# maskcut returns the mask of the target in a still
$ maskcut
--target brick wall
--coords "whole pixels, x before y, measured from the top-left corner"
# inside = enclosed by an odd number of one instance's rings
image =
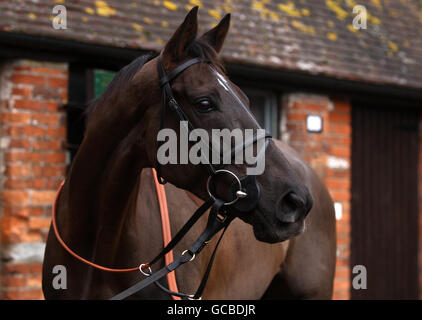
[[[56,190],[65,173],[66,163],[66,154],[63,148],[66,133],[64,113],[57,108],[67,100],[67,68],[66,64],[44,63],[25,60],[7,61],[0,66],[0,118],[1,128],[0,147],[1,175],[0,183],[1,197],[0,225],[1,245],[1,283],[0,299],[38,299],[43,298],[41,290],[41,265],[44,249],[44,244],[50,223],[50,209]]]
[[[336,204],[337,226],[337,257],[334,290],[334,299],[350,299],[350,269],[349,265],[350,245],[350,191],[351,141],[351,107],[346,99],[338,97],[330,97],[312,94],[292,93],[284,96],[282,110],[282,139],[287,142],[300,153],[305,160],[323,180]],[[320,115],[323,120],[323,131],[319,133],[308,133],[306,127],[306,121],[307,115]]]

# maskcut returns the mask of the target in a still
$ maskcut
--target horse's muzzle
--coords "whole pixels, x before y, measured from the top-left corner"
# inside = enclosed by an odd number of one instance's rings
[[[308,191],[302,192],[292,190],[286,193],[279,198],[276,205],[276,217],[280,222],[285,223],[294,223],[300,220],[305,219],[309,212],[312,207],[313,201],[311,196]],[[304,195],[299,195],[302,193]]]

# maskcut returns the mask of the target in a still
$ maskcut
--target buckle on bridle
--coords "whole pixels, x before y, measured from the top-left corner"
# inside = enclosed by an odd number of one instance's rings
[[[196,255],[194,252],[190,260],[189,261],[189,262],[194,260],[196,256]],[[182,257],[185,253],[189,252],[190,254],[190,251],[186,250],[184,250],[181,254]]]
[[[209,177],[207,181],[207,191],[210,197],[214,199],[217,199],[212,193],[210,190],[210,182],[211,182],[213,177],[214,177],[218,174],[225,173],[229,174],[233,177],[234,177],[238,185],[238,189],[236,192],[236,197],[232,201],[226,202],[225,201],[224,206],[228,206],[232,205],[238,201],[239,199],[247,197],[247,193],[242,189],[242,185],[240,180],[237,176],[237,175],[230,171],[225,169],[221,169],[215,171],[214,175],[210,176]]]
[[[149,273],[147,273],[143,270],[143,266],[147,265],[145,264],[141,264],[139,267],[139,271],[144,275],[148,277],[152,274],[152,270],[151,267],[147,266],[149,267],[145,268],[149,270]]]

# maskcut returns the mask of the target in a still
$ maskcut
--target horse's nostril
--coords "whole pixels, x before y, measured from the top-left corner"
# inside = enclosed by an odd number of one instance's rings
[[[276,210],[276,215],[279,220],[284,223],[292,223],[298,221],[301,217],[306,215],[306,211],[305,201],[294,192],[291,192],[282,197],[279,199]]]

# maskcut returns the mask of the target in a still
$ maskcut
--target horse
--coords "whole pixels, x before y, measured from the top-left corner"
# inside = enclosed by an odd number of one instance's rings
[[[169,110],[163,115],[169,107],[163,96],[158,70],[161,64],[168,75],[193,59],[197,59],[171,80],[171,89],[183,112],[192,124],[209,132],[214,128],[256,128],[256,123],[244,109],[249,105],[247,96],[227,78],[219,56],[230,25],[230,14],[226,15],[216,26],[198,37],[198,7],[193,7],[166,44],[160,55],[148,54],[138,58],[118,72],[105,91],[89,108],[87,126],[84,138],[70,168],[65,181],[57,196],[55,210],[56,224],[64,243],[81,257],[93,263],[111,268],[131,268],[132,272],[107,272],[93,267],[76,259],[60,243],[52,225],[48,235],[43,263],[42,287],[45,299],[108,299],[139,281],[140,275],[137,266],[152,259],[163,247],[159,210],[150,168],[157,168],[161,179],[168,182],[165,187],[171,214],[171,229],[173,233],[181,228],[196,209],[209,199],[207,184],[211,176],[207,167],[190,163],[159,165],[156,152],[160,146],[156,136],[162,126],[178,130],[180,120]],[[289,146],[273,139],[265,139],[265,171],[253,178],[260,191],[254,206],[247,212],[235,209],[229,211],[233,219],[221,244],[202,297],[206,299],[276,299],[281,298],[330,299],[332,295],[336,248],[335,223],[333,203],[326,188],[317,176]],[[213,247],[206,245],[193,261],[175,271],[180,292],[194,292],[206,268]],[[207,225],[207,218],[203,216],[178,244],[174,251],[175,256],[182,255]],[[227,174],[216,182],[215,192],[223,201],[231,201],[233,183]],[[134,299],[168,299],[169,295],[156,286],[149,286],[129,298]],[[64,265],[66,272],[66,290],[54,288],[53,283],[56,276],[53,270],[56,265]],[[229,164],[224,166],[237,178],[247,169],[245,165]],[[236,99],[229,92],[227,86],[234,92]],[[158,283],[166,285],[165,278]]]

